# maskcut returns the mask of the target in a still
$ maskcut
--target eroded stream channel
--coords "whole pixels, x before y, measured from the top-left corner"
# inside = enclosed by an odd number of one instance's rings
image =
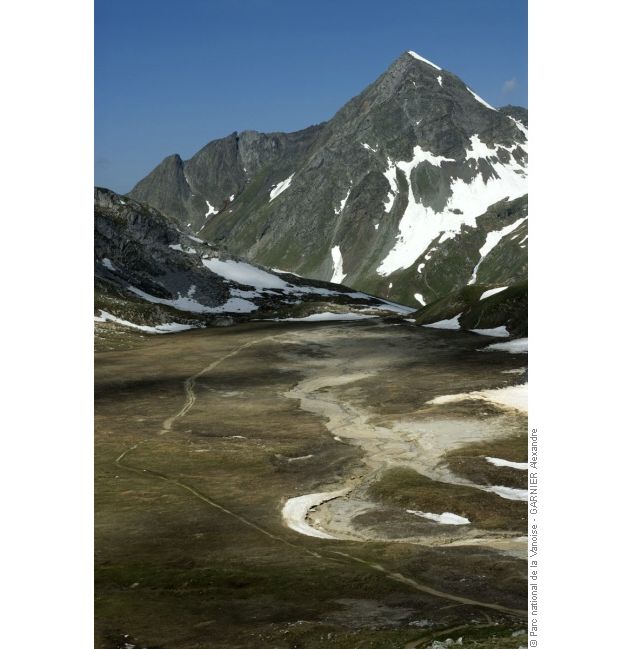
[[[141,646],[194,647],[293,647],[422,646],[454,628],[484,647],[505,647],[522,627],[526,598],[525,564],[526,416],[517,396],[525,380],[526,355],[479,351],[492,341],[481,336],[372,321],[355,323],[303,324],[263,323],[136,340],[131,349],[96,354],[96,537],[97,627],[101,644],[126,634]]]

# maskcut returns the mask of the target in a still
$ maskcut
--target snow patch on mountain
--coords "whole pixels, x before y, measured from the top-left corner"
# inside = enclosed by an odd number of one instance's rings
[[[450,319],[441,320],[434,323],[423,325],[422,326],[433,328],[447,329],[456,330],[460,329],[459,319],[462,314],[458,314],[458,315]]]
[[[235,283],[251,286],[257,289],[287,289],[290,285],[278,276],[244,262],[231,260],[223,260],[216,258],[208,258],[202,260],[203,265],[216,274]]]
[[[466,159],[478,159],[491,157],[495,157],[497,153],[496,147],[492,148],[480,140],[479,134],[474,134],[470,139],[471,146],[466,151]]]
[[[525,136],[527,139],[528,137],[528,130],[521,121],[511,116],[508,116],[509,118]]]
[[[344,198],[340,203],[340,205],[339,209],[334,210],[336,215],[338,215],[342,213],[345,207],[351,192],[352,188],[352,182],[351,185],[348,190]]]
[[[440,75],[438,76],[437,77],[437,81],[442,88],[443,85],[443,80],[441,75]]]
[[[527,193],[527,176],[525,166],[512,157],[507,163],[501,162],[493,149],[482,143],[477,134],[470,139],[470,146],[466,151],[466,159],[484,159],[494,173],[485,179],[481,170],[477,171],[475,176],[467,181],[460,178],[452,178],[450,182],[450,196],[444,208],[439,212],[416,201],[412,188],[411,175],[418,165],[425,161],[440,168],[443,163],[456,161],[424,151],[418,145],[414,147],[412,161],[388,162],[388,171],[384,173],[388,179],[393,167],[401,169],[405,173],[408,184],[408,204],[399,224],[399,231],[395,245],[377,268],[376,272],[382,276],[387,276],[398,270],[410,267],[438,236],[441,243],[456,236],[464,224],[475,228],[477,217],[485,213],[489,206],[503,199],[513,200]]]
[[[153,326],[147,325],[140,325],[117,317],[101,309],[99,315],[94,317],[95,322],[112,322],[126,327],[131,328],[148,333],[157,334],[171,333],[196,328],[195,325],[178,323],[174,322],[161,324]]]
[[[269,202],[272,201],[289,187],[294,176],[295,172],[293,174],[284,180],[279,183],[271,190]]]
[[[343,271],[343,259],[341,251],[338,244],[331,249],[331,253],[333,265],[333,272],[332,277],[330,281],[334,283],[342,283],[346,275]]]
[[[479,249],[480,259],[473,271],[472,276],[468,282],[468,285],[476,283],[477,275],[480,266],[487,256],[505,236],[512,232],[524,222],[529,217],[523,217],[513,223],[499,230],[487,233],[485,244]],[[486,297],[484,293],[480,299]]]
[[[408,51],[408,54],[414,58],[423,62],[431,66],[437,70],[441,71],[443,69],[442,68],[430,61],[426,59],[417,53],[413,51]]]
[[[102,265],[112,272],[116,272],[116,268],[115,267],[112,263],[110,259],[104,257],[101,261]]]
[[[213,309],[198,302],[187,296],[183,296],[179,293],[177,298],[168,299],[154,296],[132,285],[128,285],[127,290],[147,301],[153,303],[172,307],[179,310],[194,313],[212,313]]]
[[[479,301],[481,301],[489,297],[505,290],[509,287],[505,286],[501,286],[503,287],[499,287],[487,290],[482,293],[479,299]]]
[[[179,293],[177,298],[169,299],[156,297],[136,287],[129,285],[126,289],[149,302],[169,306],[182,311],[193,313],[207,313],[211,314],[218,313],[245,313],[252,312],[258,309],[257,305],[243,298],[232,297],[223,304],[215,307],[209,307],[198,302],[191,297],[192,289],[189,291],[187,296],[183,296]]]
[[[187,254],[195,255],[196,254],[196,250],[190,247],[188,247],[184,249],[180,243],[176,244],[170,244],[168,247],[173,250]]]
[[[390,212],[394,203],[398,190],[397,177],[396,179],[397,165],[389,158],[387,158],[387,162],[388,166],[387,170],[383,172],[383,174],[389,182],[390,190],[384,203],[384,208],[386,213]]]
[[[373,148],[369,145],[366,143],[362,143],[362,147],[374,153],[378,152],[377,151],[377,149]]]
[[[216,215],[220,212],[212,205],[210,203],[207,199],[206,202],[208,209],[207,213],[205,215],[206,218],[212,215]]]
[[[467,89],[474,98],[480,103],[489,109],[498,112],[496,108],[493,107],[475,93],[468,87],[466,86]]]
[[[414,297],[422,306],[426,306],[426,303],[421,293],[416,293],[415,292]]]

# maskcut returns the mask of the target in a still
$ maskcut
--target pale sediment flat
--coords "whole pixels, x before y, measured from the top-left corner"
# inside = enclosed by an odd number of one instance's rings
[[[491,492],[504,499],[525,500],[525,491],[502,486],[491,487],[475,484],[449,471],[441,461],[444,453],[469,442],[488,440],[502,434],[494,423],[476,418],[453,418],[419,410],[381,417],[360,398],[346,399],[341,391],[352,388],[358,394],[385,369],[380,361],[371,368],[363,357],[348,359],[345,368],[336,360],[337,372],[331,372],[332,363],[322,362],[317,366],[307,365],[305,372],[308,376],[284,395],[289,398],[299,400],[301,408],[320,417],[335,440],[356,446],[362,450],[363,470],[345,479],[338,485],[328,484],[328,494],[339,493],[332,487],[339,486],[340,495],[323,498],[324,493],[320,492],[290,499],[284,506],[285,521],[295,531],[312,536],[328,535],[332,539],[364,541],[388,540],[375,530],[365,530],[353,524],[354,520],[373,511],[376,507],[365,495],[365,490],[390,467],[408,467],[432,479]],[[419,405],[420,410],[428,405],[443,405],[465,400],[481,400],[523,412],[527,410],[527,384],[453,395],[442,395]],[[437,545],[447,540],[435,532],[433,538],[405,536],[403,541]],[[443,526],[453,515],[431,514],[427,517]],[[487,545],[490,540],[499,541],[495,534],[482,534],[482,544]],[[303,519],[299,520],[300,504],[305,505]],[[452,534],[451,542],[457,543],[456,534]],[[327,334],[332,339],[336,334],[332,331]],[[470,529],[465,538],[474,533]]]

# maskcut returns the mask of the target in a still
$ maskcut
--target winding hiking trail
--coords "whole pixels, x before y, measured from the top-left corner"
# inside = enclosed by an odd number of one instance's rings
[[[155,440],[160,436],[171,433],[175,422],[185,417],[196,403],[196,384],[198,379],[208,374],[228,360],[249,348],[262,343],[279,339],[303,336],[303,332],[294,332],[285,331],[284,333],[256,338],[238,346],[185,379],[183,383],[185,395],[183,406],[174,414],[164,419],[156,435],[136,443],[124,450],[114,461],[117,467],[149,479],[159,480],[178,487],[207,505],[237,520],[244,525],[277,542],[321,560],[331,562],[342,563],[342,557],[347,561],[361,564],[374,571],[381,572],[386,578],[403,584],[415,590],[449,601],[465,605],[478,607],[521,618],[527,618],[526,611],[460,596],[438,590],[396,572],[391,571],[378,563],[367,561],[344,552],[328,550],[321,554],[301,544],[295,543],[273,533],[223,505],[214,501],[190,484],[161,472],[125,461],[136,449]],[[345,383],[360,377],[344,377],[338,382]],[[339,407],[342,412],[346,412],[345,406],[331,403],[330,405]],[[318,387],[313,384],[308,392],[312,392]],[[331,325],[328,329],[334,329],[340,325]],[[413,648],[418,645],[410,644]]]

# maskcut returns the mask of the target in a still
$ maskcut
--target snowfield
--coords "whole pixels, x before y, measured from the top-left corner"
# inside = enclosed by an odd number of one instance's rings
[[[465,160],[485,161],[494,173],[486,180],[480,170],[467,182],[460,178],[452,178],[450,182],[450,196],[444,208],[439,212],[416,201],[412,187],[411,173],[422,163],[426,162],[438,167],[456,161],[424,150],[418,145],[414,147],[412,159],[408,161],[394,161],[387,159],[388,168],[384,173],[390,184],[390,191],[385,205],[391,205],[398,190],[396,183],[396,168],[402,169],[408,183],[408,204],[399,224],[399,233],[394,246],[375,271],[383,277],[402,269],[409,268],[436,238],[441,243],[456,236],[464,224],[475,228],[477,217],[485,213],[489,206],[503,199],[513,200],[527,193],[528,189],[526,168],[513,157],[506,163],[500,162],[496,154],[499,147],[507,150],[519,147],[524,150],[526,142],[516,142],[513,148],[495,144],[492,148],[484,144],[476,134],[470,138],[470,146],[466,149]],[[492,249],[504,234],[496,242],[490,239]]]
[[[290,285],[278,276],[244,262],[229,260],[221,260],[217,258],[204,258],[202,261],[203,265],[216,274],[224,278],[240,284],[251,286],[257,289],[287,289]]]

